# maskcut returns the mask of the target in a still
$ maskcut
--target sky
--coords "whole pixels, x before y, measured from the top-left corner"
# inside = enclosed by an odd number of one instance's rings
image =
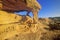
[[[60,17],[60,0],[39,0],[37,1],[41,4],[42,8],[39,12],[38,16],[41,17]]]
[[[60,17],[60,0],[37,0],[41,6],[42,7],[40,11],[39,10],[38,14],[39,19],[41,16],[41,18],[54,17]],[[26,15],[27,12],[26,11],[24,12],[20,12],[17,14],[24,15]],[[30,16],[34,16],[33,15],[31,11]],[[21,14],[21,13],[22,13],[23,14]]]

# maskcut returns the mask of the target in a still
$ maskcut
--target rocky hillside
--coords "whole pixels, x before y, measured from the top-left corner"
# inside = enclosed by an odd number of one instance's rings
[[[57,22],[51,19],[47,18],[42,19],[44,18],[39,18],[39,23],[35,24],[34,22],[33,24],[33,19],[31,17],[27,16],[23,16],[15,14],[9,13],[4,11],[0,11],[0,40],[60,40],[60,24],[59,23],[55,23]]]

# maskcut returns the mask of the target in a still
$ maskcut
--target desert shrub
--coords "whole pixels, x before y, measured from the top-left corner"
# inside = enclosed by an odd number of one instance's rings
[[[52,22],[49,24],[50,30],[60,30],[60,24],[55,21],[53,22]]]

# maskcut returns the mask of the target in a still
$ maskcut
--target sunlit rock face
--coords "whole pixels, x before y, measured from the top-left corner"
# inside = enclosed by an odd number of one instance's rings
[[[0,11],[0,24],[5,24],[13,22],[19,22],[19,21],[22,17],[15,14],[9,13],[8,15],[8,12],[2,11]]]
[[[36,1],[38,0],[27,0],[27,6],[30,7],[34,9],[39,8],[37,9],[41,9],[41,5]]]
[[[21,16],[16,14],[10,13],[4,11],[0,11],[0,40],[7,40],[8,38],[9,40],[15,40],[15,38],[16,38],[16,40],[18,39],[21,39],[21,40],[30,40],[31,39],[31,40],[37,40],[38,39],[39,40],[40,38],[39,37],[42,37],[37,35],[41,35],[41,33],[37,31],[41,30],[43,32],[43,31],[46,32],[46,30],[44,29],[44,27],[49,27],[46,25],[43,26],[43,24],[40,23],[39,24],[35,24],[33,23],[33,19],[30,17],[29,16]],[[18,37],[15,37],[15,36],[18,36]],[[28,38],[31,37],[30,39]],[[24,37],[26,37],[25,39]],[[35,37],[36,39],[34,39]],[[20,37],[21,36],[21,38]],[[23,36],[25,36],[23,37]],[[32,37],[33,36],[33,38]],[[42,27],[41,26],[42,26]],[[41,28],[41,29],[40,29]],[[22,37],[23,37],[23,38]],[[24,39],[23,39],[24,38]],[[32,38],[32,39],[31,38]]]
[[[29,16],[21,16],[21,15],[18,15],[11,12],[3,11],[3,10],[1,10],[1,8],[3,8],[2,5],[0,4],[0,40],[60,40],[60,30],[59,27],[60,27],[60,24],[53,21],[53,20],[46,18],[45,19],[39,19],[38,23],[33,23],[33,19],[30,17]],[[12,3],[17,2],[15,0],[12,0]],[[39,9],[39,5],[37,5],[39,3],[35,4],[36,6],[38,6]],[[38,1],[34,0],[34,3],[36,3]],[[29,6],[30,4],[26,6]],[[57,28],[59,29],[57,30]],[[0,1],[1,2],[1,1]],[[32,6],[33,6],[33,5]],[[14,6],[13,6],[14,7]],[[34,8],[34,7],[33,8]],[[15,10],[15,9],[14,9]],[[52,23],[53,22],[53,23]]]
[[[33,19],[31,17],[27,16],[23,16],[11,13],[6,12],[4,11],[0,11],[0,40],[55,40],[59,39],[60,35],[59,37],[60,33],[60,30],[56,30],[56,29],[53,30],[49,27],[53,26],[51,27],[55,26],[55,27],[59,25],[55,23],[56,24],[49,24],[50,22],[54,22],[50,20],[52,19],[46,19],[48,18],[43,19],[39,19],[39,23],[38,24],[34,24],[33,21]]]
[[[34,1],[30,0],[0,0],[1,1],[0,4],[2,4],[0,9],[4,11],[10,12],[14,13],[14,12],[27,11],[28,16],[30,12],[32,12],[34,16],[33,17],[33,18],[35,21],[36,24],[38,20],[38,13],[41,8],[40,4],[36,1],[38,0],[32,0]]]

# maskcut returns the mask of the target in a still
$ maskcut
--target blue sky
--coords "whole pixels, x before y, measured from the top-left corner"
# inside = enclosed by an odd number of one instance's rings
[[[59,16],[60,18],[60,0],[39,0],[37,1],[41,4],[42,8],[40,11],[38,16],[41,17],[58,17]]]
[[[42,7],[38,14],[38,17],[46,18],[47,17],[60,17],[60,0],[38,0],[38,1]],[[26,15],[27,14],[24,14],[28,12],[19,12],[18,14],[22,15]],[[30,15],[31,16],[33,16],[31,12]]]

